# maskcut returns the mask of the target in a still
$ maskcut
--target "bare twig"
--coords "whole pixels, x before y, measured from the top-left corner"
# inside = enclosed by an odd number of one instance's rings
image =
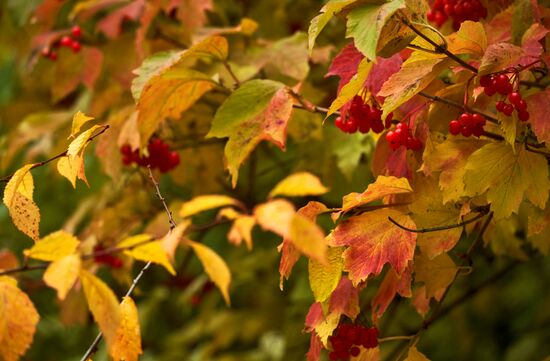
[[[233,80],[234,84],[234,88],[236,88],[240,87],[241,83],[236,75],[233,71],[230,65],[227,61],[228,60],[223,60],[222,63],[229,74]]]
[[[33,169],[47,164],[57,159],[67,156],[68,150],[65,150],[65,151],[54,156],[44,161],[36,163],[34,163],[30,169]],[[109,127],[109,125],[106,125],[102,127],[102,128],[99,132],[91,136],[86,142],[90,142],[97,137],[105,132]],[[1,178],[0,179],[0,183],[7,183],[13,177],[13,173],[12,175],[5,176]]]
[[[389,221],[398,227],[406,231],[416,233],[424,233],[440,231],[445,230],[462,227],[463,226],[476,221],[484,217],[486,213],[482,213],[468,220],[452,225],[439,226],[435,227],[418,229],[414,229],[406,227],[400,224],[392,218],[393,217],[388,216]]]

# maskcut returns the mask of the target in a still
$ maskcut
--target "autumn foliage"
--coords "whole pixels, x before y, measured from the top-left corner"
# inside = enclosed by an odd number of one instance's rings
[[[230,1],[144,0],[122,1],[45,0],[4,2],[0,6],[0,163],[3,207],[0,211],[0,360],[329,360],[539,360],[550,355],[548,326],[550,223],[549,209],[550,107],[549,75],[550,9],[546,0],[429,0]]]

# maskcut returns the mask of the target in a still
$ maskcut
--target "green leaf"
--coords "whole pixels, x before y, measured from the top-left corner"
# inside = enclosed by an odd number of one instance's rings
[[[357,48],[370,60],[375,61],[377,54],[376,52],[380,35],[386,22],[397,10],[405,7],[405,0],[394,0],[383,4],[366,4],[352,10],[348,15],[346,37],[352,37]]]
[[[326,301],[338,285],[342,274],[343,264],[342,254],[344,249],[343,247],[334,247],[328,249],[328,263],[326,264],[319,262],[312,258],[309,259],[308,267],[309,275],[309,281],[311,289],[317,302],[322,302]]]
[[[331,20],[333,16],[337,14],[348,5],[352,4],[358,0],[331,0],[321,8],[321,13],[311,20],[310,25],[308,31],[308,48],[310,55],[312,51],[317,37],[329,21]]]
[[[255,79],[245,83],[230,95],[217,111],[214,117],[211,129],[206,137],[229,138],[225,148],[225,155],[228,169],[232,177],[232,183],[235,187],[238,177],[238,169],[256,146],[263,140],[268,140],[284,150],[286,139],[286,127],[292,111],[292,99],[287,93],[283,84],[275,81]]]

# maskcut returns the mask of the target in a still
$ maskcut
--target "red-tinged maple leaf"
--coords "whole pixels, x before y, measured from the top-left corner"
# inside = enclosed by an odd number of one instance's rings
[[[145,0],[136,0],[110,13],[98,22],[96,28],[105,34],[109,38],[115,38],[120,35],[122,27],[124,21],[136,21],[142,15],[145,4]]]
[[[383,175],[399,177],[404,177],[410,180],[412,179],[412,173],[408,163],[408,153],[406,147],[401,147],[396,150],[390,149],[388,142],[385,137],[381,137],[378,141],[372,158],[372,166],[373,174],[378,176]]]
[[[520,64],[525,65],[529,64],[536,60],[540,58],[543,53],[543,47],[540,41],[546,36],[549,30],[541,24],[535,23],[525,32],[522,38],[522,48],[526,56],[520,60]]]
[[[378,57],[376,62],[369,73],[369,75],[365,84],[366,86],[372,94],[378,94],[382,87],[385,82],[395,73],[400,70],[403,60],[399,52],[390,57],[386,58]]]
[[[34,18],[37,24],[43,25],[45,29],[51,29],[54,25],[56,21],[58,12],[60,8],[64,5],[62,1],[56,0],[45,0],[37,7],[34,14]]]
[[[411,289],[411,272],[412,268],[410,262],[409,265],[403,273],[399,276],[393,269],[389,269],[371,302],[372,316],[374,322],[381,317],[397,294],[401,295],[403,297],[411,297],[412,294]]]
[[[353,286],[352,282],[347,277],[343,277],[336,288],[331,295],[329,303],[329,312],[343,314],[347,316],[351,319],[355,319],[360,310],[359,303],[359,289]]]
[[[364,57],[364,55],[356,49],[353,43],[348,43],[333,60],[325,77],[332,76],[336,76],[340,77],[338,92],[346,84],[350,81],[353,76],[357,73],[357,69],[359,64]]]
[[[207,20],[206,12],[214,10],[213,1],[211,0],[203,0],[199,1],[193,0],[170,0],[164,10],[170,13],[176,10],[176,17],[181,21],[181,25],[190,33],[194,31],[197,28],[204,25]]]
[[[322,304],[319,302],[314,302],[310,307],[305,320],[306,331],[311,332],[324,318],[322,307]]]
[[[526,100],[531,117],[530,122],[537,137],[542,142],[546,142],[546,144],[550,144],[550,114],[548,111],[548,106],[550,103],[550,89],[533,94],[525,99]]]
[[[392,225],[388,218],[389,216],[404,227],[415,229],[415,224],[409,216],[397,210],[384,208],[352,217],[340,223],[329,237],[329,243],[338,246],[350,246],[343,254],[344,260],[344,269],[349,271],[349,277],[355,285],[365,280],[371,275],[378,275],[386,263],[390,264],[398,274],[402,274],[406,268],[408,263],[413,257],[417,235]]]

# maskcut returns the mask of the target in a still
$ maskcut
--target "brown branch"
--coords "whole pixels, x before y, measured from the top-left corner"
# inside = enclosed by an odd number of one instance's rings
[[[233,71],[227,60],[223,60],[222,63],[229,74],[233,80],[235,89],[240,87],[241,83],[236,75]]]
[[[443,103],[450,106],[455,107],[459,109],[465,109],[464,105],[455,101],[426,93],[421,91],[418,94],[423,97],[430,99],[434,101]],[[480,114],[481,115],[488,120],[494,123],[498,123],[498,119],[494,117],[479,110],[471,108],[466,109],[472,113]]]
[[[439,226],[435,227],[418,229],[414,229],[406,227],[400,224],[395,220],[392,217],[388,216],[388,220],[398,227],[406,231],[416,233],[424,233],[433,232],[457,228],[461,227],[470,223],[472,223],[484,217],[487,213],[481,213],[471,219],[452,225]]]
[[[67,156],[68,150],[65,150],[65,151],[54,156],[44,161],[36,163],[34,163],[30,169],[33,169],[47,164],[57,159]],[[90,142],[97,137],[105,132],[110,126],[108,125],[104,125],[102,129],[97,133],[93,135],[88,139],[86,143]],[[0,179],[0,183],[7,183],[13,177],[13,173],[12,175],[5,176],[1,178]]]

